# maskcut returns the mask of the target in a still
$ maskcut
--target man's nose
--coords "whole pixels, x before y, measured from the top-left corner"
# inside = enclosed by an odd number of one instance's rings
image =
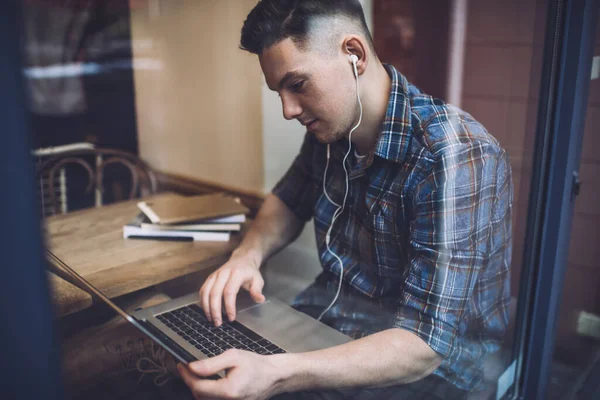
[[[292,98],[288,96],[287,97],[281,96],[282,101],[283,115],[285,119],[290,120],[298,118],[302,113],[302,108],[299,103],[299,102]]]

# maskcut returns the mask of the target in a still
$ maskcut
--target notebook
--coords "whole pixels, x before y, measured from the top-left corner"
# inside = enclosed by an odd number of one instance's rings
[[[230,238],[230,232],[197,231],[175,230],[155,230],[145,229],[141,228],[142,222],[146,220],[146,216],[144,213],[140,212],[133,220],[123,227],[123,236],[126,240],[128,238],[149,239],[164,240],[168,239],[177,240],[210,241],[228,241]]]
[[[241,231],[241,224],[229,223],[203,223],[199,222],[194,224],[176,224],[168,225],[154,224],[149,221],[150,220],[146,218],[141,224],[141,228],[145,230],[154,231],[176,230],[185,231],[213,231],[217,232],[224,231]]]
[[[162,225],[175,224],[214,218],[218,218],[249,213],[248,209],[233,198],[226,196],[222,193],[187,197],[175,195],[171,196],[164,196],[153,199],[142,201],[137,204],[139,209],[149,218],[152,223]]]

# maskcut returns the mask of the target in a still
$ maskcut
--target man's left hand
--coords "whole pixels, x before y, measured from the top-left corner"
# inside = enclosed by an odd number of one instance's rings
[[[246,399],[250,400],[266,399],[277,394],[277,382],[282,369],[274,362],[275,356],[265,356],[242,350],[231,349],[216,357],[190,363],[186,367],[183,363],[178,365],[178,370],[187,386],[191,389],[192,393],[196,399]],[[215,380],[208,378],[224,370],[227,377]]]

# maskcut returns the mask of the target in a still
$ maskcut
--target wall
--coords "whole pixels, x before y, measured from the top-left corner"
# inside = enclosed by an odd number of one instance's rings
[[[254,56],[238,49],[240,28],[247,14],[255,4],[255,0],[170,0],[161,2],[147,1],[148,7],[136,6],[131,15],[131,26],[135,67],[135,89],[139,147],[140,155],[154,167],[169,172],[226,184],[239,188],[260,192],[263,188],[263,159],[261,93],[262,74]]]
[[[131,17],[133,54],[136,61],[135,78],[136,109],[141,156],[157,169],[264,193],[268,193],[290,164],[299,149],[304,131],[296,121],[284,121],[278,95],[268,89],[256,57],[238,49],[240,28],[247,14],[255,4],[257,0],[165,1],[146,0],[144,8],[138,0]],[[361,0],[368,26],[372,26],[372,0]]]
[[[256,56],[239,50],[239,31],[246,16],[257,0],[154,1],[148,0],[148,8],[137,8],[132,14],[132,37],[134,42],[136,102],[140,155],[157,169],[262,193],[268,193],[290,165],[299,150],[305,131],[297,121],[287,121],[283,118],[281,103],[276,93],[270,91],[267,87]],[[270,294],[286,300],[307,285],[321,269],[316,252],[313,225],[310,221],[299,239],[286,249],[271,259],[265,275]],[[372,0],[362,0],[368,26],[372,24]]]
[[[542,57],[546,7],[535,0],[511,0],[507,1],[480,0],[469,2],[463,106],[485,125],[509,152],[514,175],[515,197],[513,232],[512,295],[517,296],[522,277],[525,227],[527,219],[533,156],[537,150],[534,144]],[[576,330],[579,311],[585,311],[600,315],[600,297],[597,290],[600,280],[600,246],[600,213],[597,206],[600,200],[599,190],[600,158],[595,150],[599,142],[597,131],[600,124],[600,80],[593,80],[591,85],[580,170],[582,190],[575,203],[567,270],[558,323],[555,360],[570,363],[582,363],[591,356],[590,339],[578,335]],[[600,46],[596,46],[595,54],[600,54]],[[596,39],[600,44],[600,28]]]
[[[485,125],[489,132],[497,138],[510,155],[515,191],[515,205],[513,215],[513,235],[512,294],[516,298],[521,278],[525,226],[529,195],[529,187],[537,111],[537,102],[541,69],[541,57],[542,43],[536,41],[535,26],[544,28],[545,16],[543,12],[536,20],[536,0],[509,0],[505,1],[480,0],[468,2],[468,10],[462,107]]]

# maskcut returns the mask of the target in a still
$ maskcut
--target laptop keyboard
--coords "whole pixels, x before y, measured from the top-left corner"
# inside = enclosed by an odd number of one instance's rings
[[[231,348],[246,350],[263,355],[285,353],[285,351],[236,321],[223,323],[220,327],[216,327],[206,319],[204,312],[198,305],[194,304],[158,315],[156,318],[208,357],[216,356]]]

